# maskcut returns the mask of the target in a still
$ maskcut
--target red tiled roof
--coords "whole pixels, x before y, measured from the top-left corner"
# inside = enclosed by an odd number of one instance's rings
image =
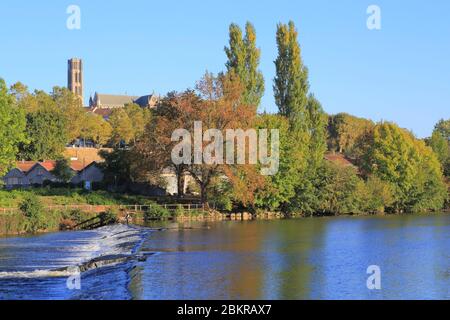
[[[71,166],[72,170],[76,171],[80,171],[84,169],[89,163],[84,164],[83,161],[77,160],[72,160],[71,162]]]
[[[56,161],[42,161],[44,162],[39,162],[40,165],[44,167],[47,171],[51,171],[55,168],[56,164]]]
[[[16,163],[16,167],[23,172],[27,172],[37,163],[34,161],[21,161]]]
[[[340,166],[346,167],[349,166],[353,166],[353,165],[343,154],[335,153],[337,154],[330,153],[329,154],[325,154],[324,158],[329,161],[334,163]]]
[[[55,170],[54,169],[56,165],[56,161],[51,160],[47,160],[45,161],[40,162],[34,161],[24,161],[16,162],[16,167],[21,170],[21,171],[26,173],[30,170],[38,163],[48,171],[51,172],[49,171]],[[80,171],[84,169],[87,165],[85,165],[82,161],[76,160],[72,160],[70,166],[72,170],[76,171]]]

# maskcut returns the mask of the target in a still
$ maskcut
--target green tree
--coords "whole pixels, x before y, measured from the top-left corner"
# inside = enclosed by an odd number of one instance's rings
[[[450,120],[440,120],[437,125],[436,125],[431,138],[427,140],[428,145],[431,147],[437,156],[440,163],[441,163],[443,170],[445,176],[450,176]]]
[[[25,129],[26,124],[24,112],[14,105],[14,101],[12,96],[8,94],[6,85],[3,79],[0,78],[0,176],[3,176],[10,167],[14,164],[20,143],[26,142]]]
[[[309,138],[308,167],[311,171],[315,171],[318,167],[322,165],[325,153],[327,149],[327,116],[324,112],[321,103],[312,95],[308,96],[307,113],[308,119],[307,119]]]
[[[110,123],[104,120],[102,116],[90,112],[84,114],[84,120],[81,129],[80,138],[85,139],[89,139],[93,141],[96,145],[100,147],[108,143],[111,138],[112,130]]]
[[[122,141],[126,144],[130,143],[134,138],[135,130],[134,132],[133,124],[126,111],[122,108],[118,108],[114,110],[109,118],[109,122],[112,128],[112,135],[111,139],[114,144],[119,145]]]
[[[33,193],[28,193],[24,198],[20,204],[19,208],[26,219],[25,221],[24,230],[27,232],[35,233],[46,228],[47,224],[45,219],[44,210],[43,206],[39,198]]]
[[[289,147],[289,154],[296,160],[289,164],[289,170],[296,180],[294,195],[284,206],[286,211],[296,211],[313,212],[317,206],[317,192],[313,182],[317,179],[318,169],[322,166],[324,154],[326,150],[326,117],[319,101],[309,93],[308,71],[302,60],[300,45],[298,41],[298,34],[294,24],[291,20],[287,25],[278,23],[276,37],[278,49],[278,56],[275,62],[276,70],[276,76],[274,80],[274,91],[275,99],[280,115],[286,117],[289,121],[289,129],[287,146]]]
[[[353,157],[357,156],[358,152],[356,148],[360,138],[368,131],[374,127],[374,123],[371,121],[363,118],[359,118],[345,113],[341,113],[329,116],[328,129],[329,136],[328,141],[328,149],[341,153],[345,153],[348,156]]]
[[[249,22],[247,22],[245,28],[245,36],[243,39],[242,31],[239,26],[233,23],[229,28],[229,47],[225,47],[225,52],[229,61],[226,62],[227,71],[232,72],[238,76],[244,88],[242,93],[243,99],[243,103],[258,107],[264,92],[264,78],[262,73],[258,68],[260,61],[260,49],[256,47],[256,32],[254,26]]]
[[[294,24],[291,20],[288,25],[278,23],[276,35],[276,40],[278,48],[278,56],[275,62],[276,70],[276,75],[274,79],[274,93],[275,101],[279,109],[279,114],[286,117],[289,121],[290,128],[289,137],[290,141],[288,145],[291,147],[290,153],[292,153],[297,160],[292,170],[296,171],[298,176],[304,174],[306,168],[309,149],[311,127],[309,122],[308,109],[307,111],[309,86],[308,79],[308,70],[304,65],[301,56],[301,50],[297,39],[298,34]]]
[[[450,141],[450,119],[444,120],[445,119],[441,119],[436,125],[435,127],[435,131],[439,132],[447,141]]]
[[[56,160],[56,164],[54,169],[52,170],[52,174],[56,177],[61,181],[68,184],[75,174],[73,170],[71,169],[70,164],[70,160],[69,160],[65,158],[61,158]]]
[[[301,55],[301,49],[297,39],[298,34],[294,24],[291,20],[288,25],[279,23],[277,27],[276,40],[278,48],[278,56],[275,62],[276,70],[276,75],[274,81],[274,91],[275,101],[279,109],[280,114],[287,117],[297,125],[305,124],[306,110],[308,99],[309,82],[308,81],[308,70],[303,63]]]
[[[134,143],[138,140],[143,136],[146,124],[148,124],[150,120],[150,110],[143,108],[136,104],[128,104],[125,106],[125,110],[133,126],[133,137],[132,139]]]
[[[294,145],[296,142],[290,137],[289,122],[285,117],[279,115],[263,114],[258,117],[257,122],[257,127],[263,129],[278,129],[280,142],[279,145],[279,169],[276,175],[266,177],[267,182],[264,188],[258,191],[256,195],[256,203],[258,207],[271,210],[280,210],[285,209],[295,195],[295,188],[300,182],[300,176],[298,170],[298,154],[292,152],[297,150]]]
[[[54,159],[60,157],[64,151],[68,141],[67,124],[67,119],[61,110],[52,105],[43,105],[36,111],[27,114],[27,120],[26,131],[28,139],[30,143],[22,146],[22,150],[20,152],[20,157],[31,160],[35,160]]]
[[[83,106],[80,98],[69,90],[70,89],[55,86],[53,89],[51,96],[56,106],[62,113],[66,118],[66,127],[67,137],[70,142],[80,137],[83,125],[85,118],[86,111]]]
[[[405,211],[403,212],[434,210],[441,209],[447,196],[447,191],[444,183],[440,164],[434,152],[421,141],[418,140],[409,132],[400,128],[396,125],[392,123],[381,123],[376,125],[373,131],[372,143],[366,153],[363,165],[366,172],[373,174],[382,180],[391,184],[395,198],[392,209],[397,212]]]
[[[359,213],[359,210],[357,196],[358,187],[360,180],[354,167],[343,167],[333,163],[325,163],[320,172],[318,183],[315,187],[318,191],[312,194],[317,194],[318,203],[319,207],[317,211],[326,214],[334,214],[334,215]]]
[[[394,198],[391,185],[375,176],[370,176],[365,182],[361,180],[358,186],[357,191],[357,199],[360,212],[365,213],[382,213],[393,204]]]

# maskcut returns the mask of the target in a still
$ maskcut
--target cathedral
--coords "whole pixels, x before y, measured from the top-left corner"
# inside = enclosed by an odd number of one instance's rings
[[[154,108],[158,106],[159,97],[153,94],[141,96],[115,95],[104,94],[96,92],[93,97],[90,97],[89,102],[88,111],[98,114],[107,119],[113,110],[117,108],[123,108],[127,104],[136,104],[143,108]],[[83,93],[83,64],[81,59],[73,58],[68,61],[68,89],[76,95],[83,101],[84,96]]]

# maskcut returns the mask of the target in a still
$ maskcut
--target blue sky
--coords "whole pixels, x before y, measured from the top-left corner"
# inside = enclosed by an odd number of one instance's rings
[[[9,84],[20,80],[30,87],[50,91],[54,85],[66,86],[66,60],[71,57],[80,57],[84,60],[85,100],[96,91],[104,93],[141,95],[154,92],[161,93],[193,87],[205,70],[216,72],[223,70],[226,57],[223,49],[228,41],[228,26],[232,21],[243,25],[249,19],[256,27],[258,44],[262,51],[261,68],[266,80],[266,92],[259,110],[277,111],[273,98],[272,83],[275,72],[274,61],[276,57],[275,31],[277,23],[293,20],[297,26],[305,64],[309,67],[311,88],[328,113],[346,112],[378,121],[383,120],[396,121],[400,126],[410,129],[419,137],[429,136],[434,125],[440,118],[449,118],[450,102],[450,0],[421,1],[413,0],[380,1],[376,0],[256,1],[202,1],[198,0],[182,1],[86,1],[82,0],[60,1],[43,1],[3,0],[0,6],[0,75]],[[371,3],[381,7],[382,21],[381,30],[371,31],[366,28],[366,9]],[[67,7],[76,3],[81,9],[81,30],[66,29]]]

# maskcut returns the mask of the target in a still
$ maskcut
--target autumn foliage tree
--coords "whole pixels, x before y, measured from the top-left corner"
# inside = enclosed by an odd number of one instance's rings
[[[254,202],[253,189],[259,186],[264,181],[256,171],[255,166],[235,165],[229,165],[219,161],[212,163],[195,163],[193,151],[190,155],[190,162],[176,165],[172,161],[171,156],[173,148],[180,141],[172,141],[172,133],[177,129],[186,129],[192,138],[194,137],[194,122],[202,122],[202,137],[200,137],[203,151],[208,145],[215,143],[214,139],[208,142],[203,141],[203,134],[209,129],[219,130],[224,136],[227,129],[246,129],[252,127],[256,114],[256,106],[248,105],[242,102],[242,85],[238,76],[233,73],[214,75],[206,73],[196,86],[196,91],[188,90],[181,94],[171,93],[162,101],[153,119],[146,128],[142,142],[138,143],[135,150],[140,154],[142,159],[149,159],[147,169],[172,167],[177,176],[179,190],[182,194],[182,177],[187,171],[199,186],[202,202],[207,202],[209,190],[212,184],[218,178],[227,180],[234,188],[233,196],[236,201],[248,204]]]

